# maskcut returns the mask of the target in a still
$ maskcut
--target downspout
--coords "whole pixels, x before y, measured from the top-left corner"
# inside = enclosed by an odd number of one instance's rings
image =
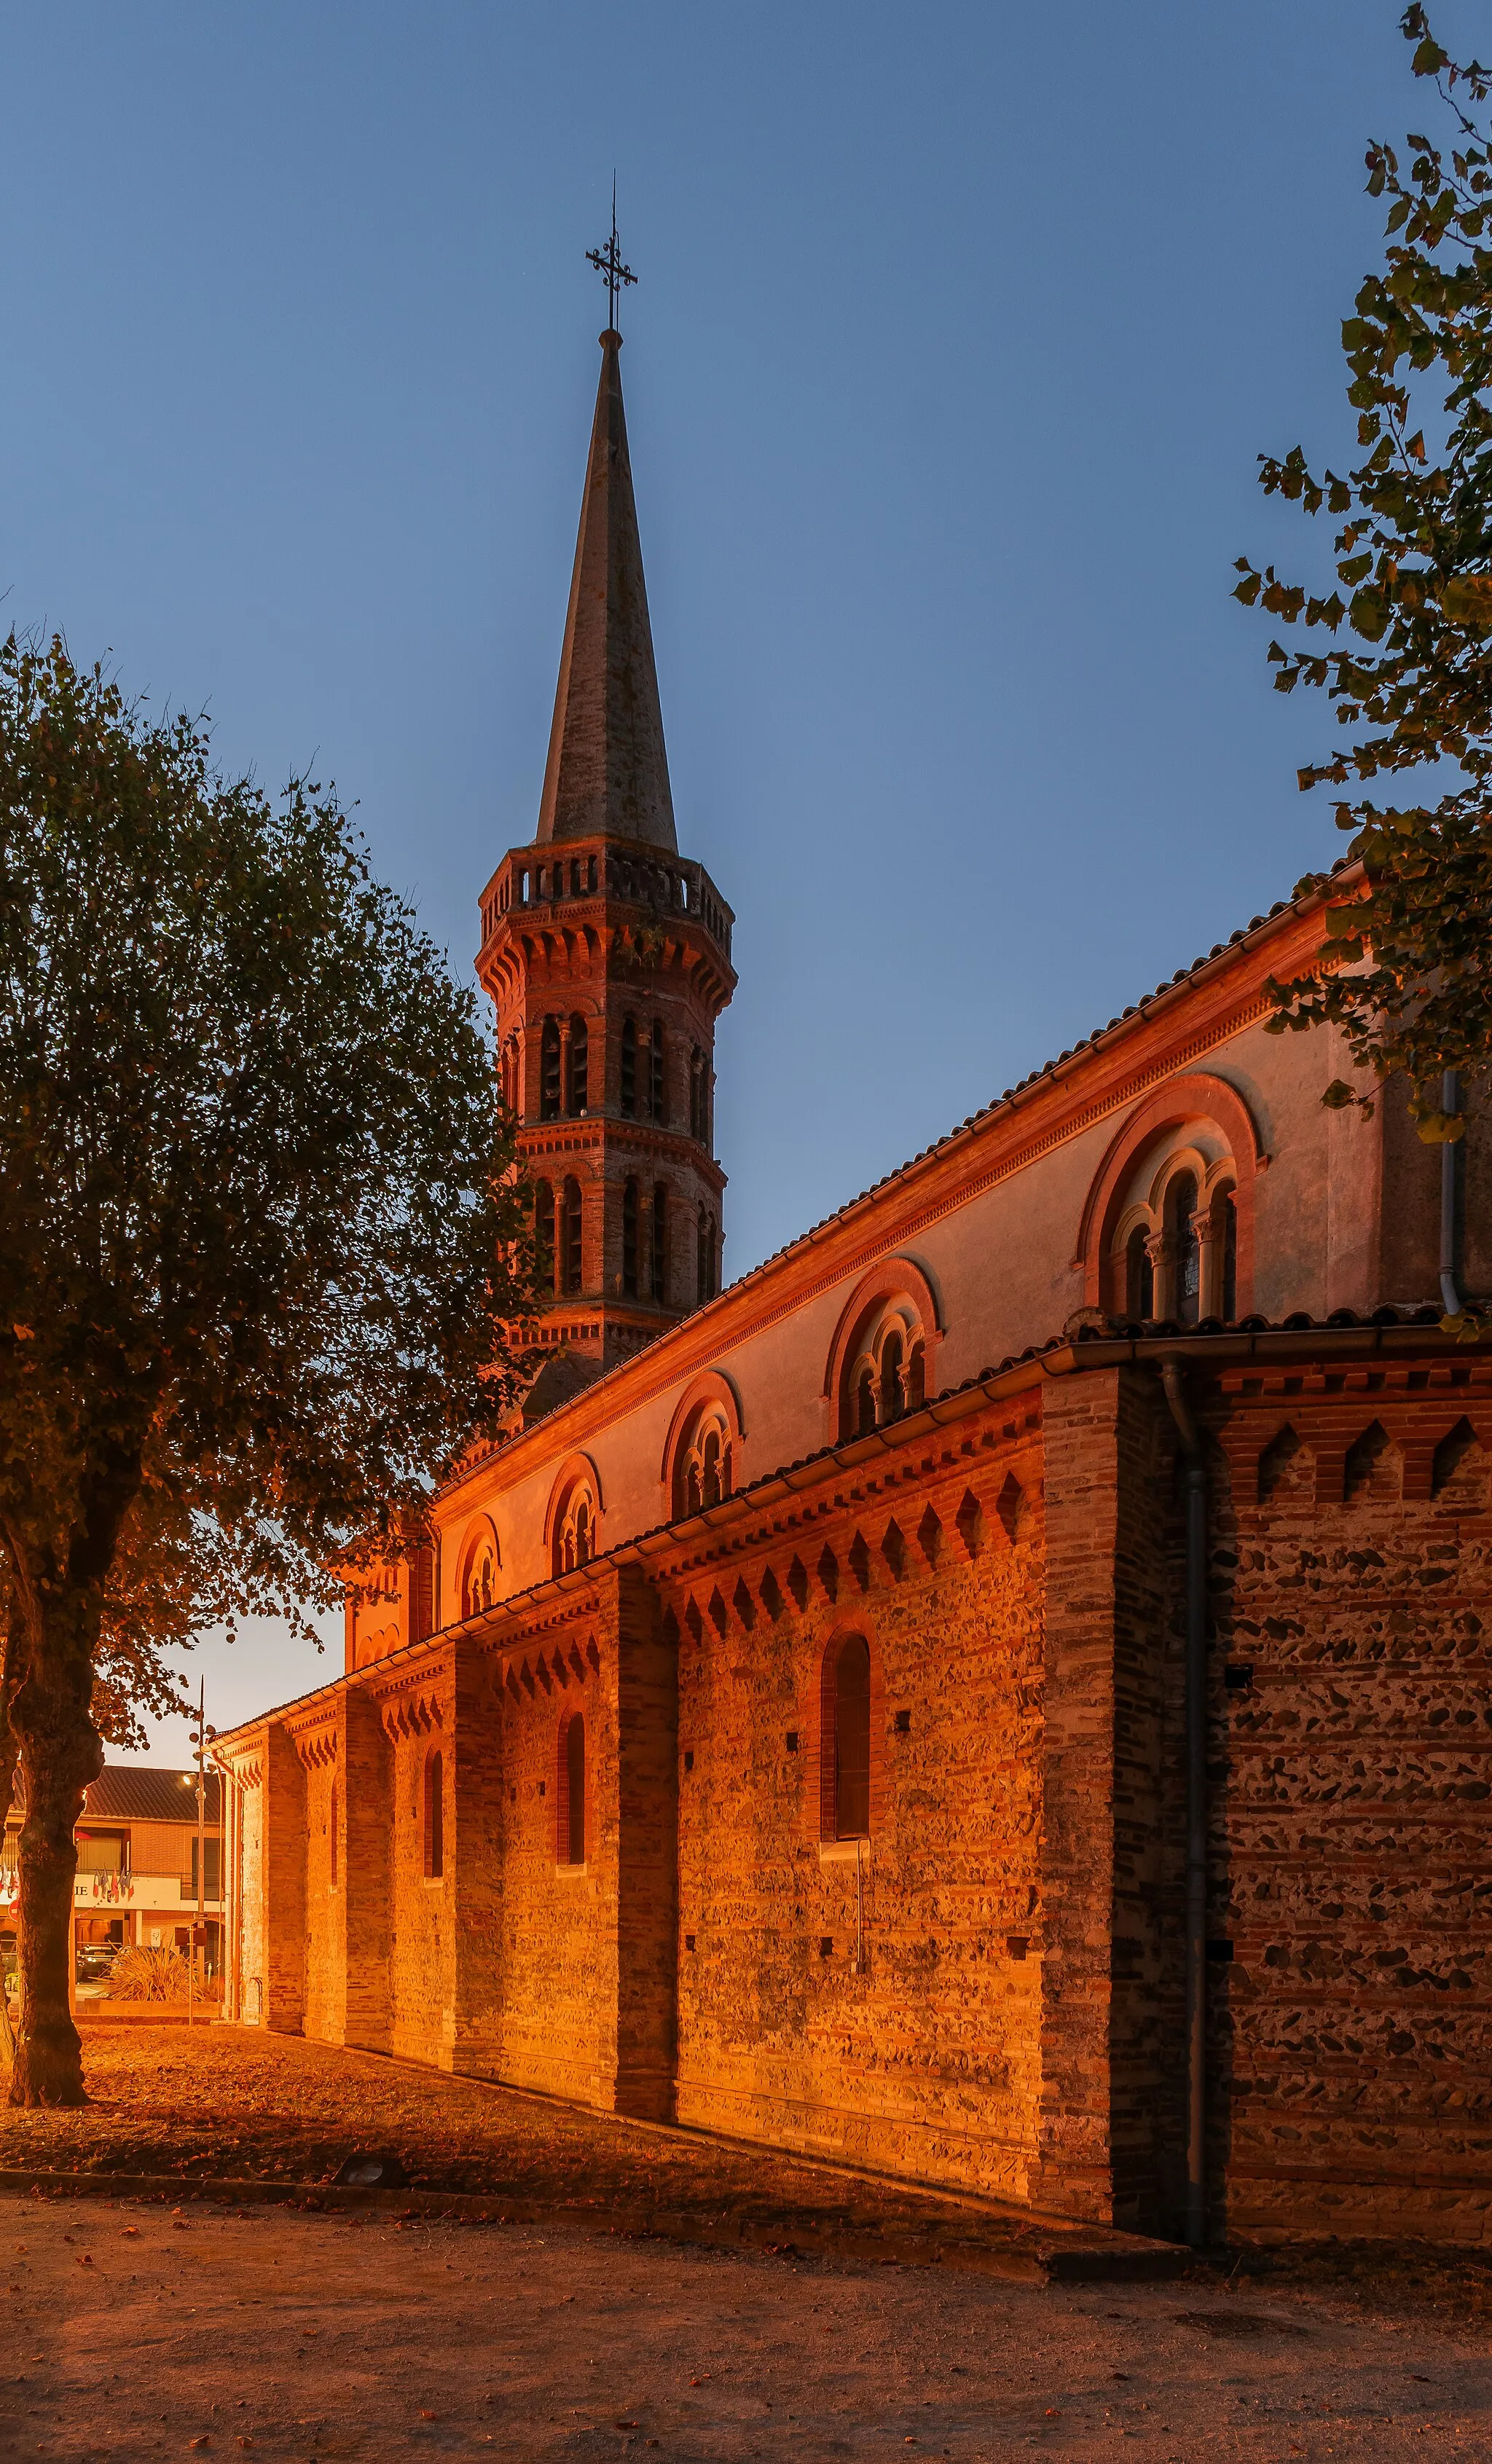
[[[1459,1318],[1466,1307],[1459,1286],[1457,1226],[1457,1160],[1459,1141],[1446,1139],[1441,1146],[1440,1188],[1439,1290],[1444,1315]],[[1442,1075],[1441,1111],[1447,1116],[1459,1114],[1459,1073],[1449,1069]]]
[[[1171,1356],[1160,1363],[1166,1397],[1175,1425],[1184,1464],[1186,1555],[1184,1695],[1186,1833],[1185,1885],[1185,2020],[1187,2098],[1185,2239],[1194,2250],[1205,2247],[1207,2231],[1205,2158],[1206,2097],[1206,1990],[1205,1943],[1207,1856],[1206,1692],[1206,1548],[1207,1498],[1205,1463],[1180,1361]]]

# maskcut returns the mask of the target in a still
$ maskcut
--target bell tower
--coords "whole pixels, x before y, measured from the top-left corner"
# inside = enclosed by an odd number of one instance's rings
[[[495,1008],[503,1093],[519,1120],[518,1148],[535,1188],[544,1305],[535,1340],[552,1351],[524,1409],[531,1419],[632,1354],[719,1289],[723,1174],[713,1156],[713,1032],[736,982],[731,960],[732,913],[702,866],[678,852],[623,406],[618,332],[600,336],[603,356],[538,825],[533,842],[509,850],[482,894],[478,975]]]

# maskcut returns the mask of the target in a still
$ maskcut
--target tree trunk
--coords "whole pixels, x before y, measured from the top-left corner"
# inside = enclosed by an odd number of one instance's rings
[[[70,2105],[84,2102],[80,2039],[71,2013],[70,1980],[77,1851],[74,1833],[88,1783],[103,1768],[101,1742],[91,1718],[92,1651],[77,1648],[77,1635],[53,1632],[45,1678],[34,1670],[19,1689],[11,1712],[11,1726],[19,1743],[26,1814],[19,1843],[20,2014],[12,2070],[11,2103],[28,2106]],[[59,1603],[47,1619],[64,1627],[86,1625],[89,1602]]]

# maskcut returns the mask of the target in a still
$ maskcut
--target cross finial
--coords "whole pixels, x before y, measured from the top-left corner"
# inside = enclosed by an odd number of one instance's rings
[[[623,261],[619,250],[616,212],[616,181],[614,173],[610,235],[603,249],[586,251],[587,260],[607,279],[609,328],[614,331],[617,324],[617,302],[619,288],[635,284],[638,278]]]

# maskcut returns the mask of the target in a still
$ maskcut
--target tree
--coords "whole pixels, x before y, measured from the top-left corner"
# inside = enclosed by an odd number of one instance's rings
[[[1386,266],[1366,278],[1341,332],[1363,461],[1346,475],[1313,474],[1299,445],[1282,459],[1261,455],[1263,490],[1345,519],[1335,538],[1335,587],[1312,593],[1240,558],[1236,597],[1284,621],[1352,637],[1331,650],[1269,649],[1277,691],[1324,687],[1352,741],[1298,772],[1300,787],[1360,785],[1381,776],[1428,769],[1436,801],[1383,807],[1359,796],[1338,802],[1335,815],[1363,869],[1327,917],[1327,941],[1313,971],[1271,989],[1277,1006],[1268,1030],[1338,1024],[1355,1063],[1380,1080],[1402,1071],[1422,1139],[1438,1143],[1461,1135],[1465,1118],[1441,1096],[1444,1072],[1483,1073],[1492,1051],[1492,157],[1488,134],[1462,105],[1487,102],[1492,71],[1450,61],[1417,4],[1401,16],[1415,76],[1437,84],[1455,126],[1449,157],[1427,137],[1411,135],[1408,172],[1392,146],[1375,141],[1367,147],[1368,193],[1388,199]],[[1340,1080],[1325,1090],[1328,1105],[1372,1104]]]
[[[473,1007],[405,905],[377,883],[335,795],[296,780],[277,802],[213,770],[207,732],[183,715],[155,720],[99,670],[13,636],[0,648],[0,1540],[8,1610],[5,1709],[25,1786],[20,1881],[22,1995],[12,2101],[75,2102],[82,2093],[79,2039],[69,2016],[67,1969],[77,1814],[101,1759],[99,1724],[157,1682],[163,1641],[227,1607],[327,1603],[340,1570],[401,1551],[421,1529],[431,1482],[470,1440],[496,1433],[518,1376],[502,1330],[528,1310],[528,1259],[511,1133]]]

